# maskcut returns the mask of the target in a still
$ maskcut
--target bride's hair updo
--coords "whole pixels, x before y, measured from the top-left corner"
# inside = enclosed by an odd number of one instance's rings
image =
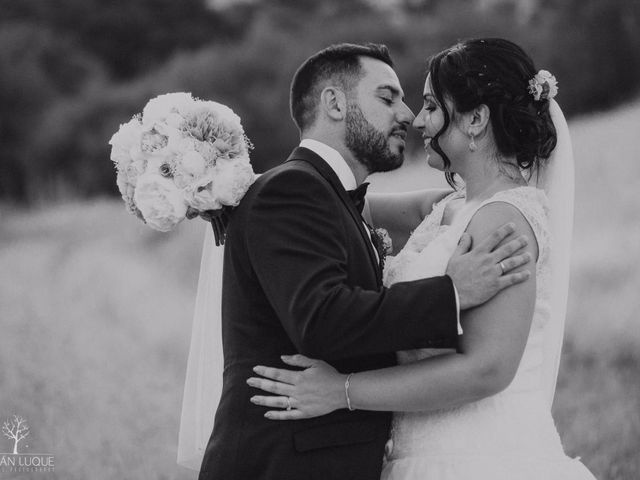
[[[467,40],[437,54],[429,60],[429,70],[432,90],[444,112],[444,125],[431,142],[433,148],[443,159],[446,166],[451,164],[436,140],[449,128],[453,112],[448,112],[444,99],[452,100],[455,112],[466,113],[484,103],[490,109],[490,120],[498,152],[505,157],[515,157],[520,168],[530,170],[549,157],[556,144],[556,132],[549,111],[549,99],[535,100],[529,89],[529,82],[537,73],[533,61],[519,46],[507,40],[495,38]]]

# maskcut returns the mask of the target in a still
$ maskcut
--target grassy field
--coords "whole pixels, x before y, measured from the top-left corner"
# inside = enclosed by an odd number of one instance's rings
[[[20,445],[20,451],[55,454],[55,473],[1,473],[0,478],[118,479],[195,479],[195,473],[175,465],[178,426],[203,225],[194,221],[183,225],[174,234],[156,234],[128,215],[120,201],[101,200],[90,203],[67,203],[28,211],[0,208],[0,420],[19,413],[29,421],[30,435]],[[568,328],[554,414],[569,455],[580,456],[600,480],[628,480],[640,478],[640,329],[638,325],[640,273],[640,211],[636,193],[640,178],[640,147],[637,139],[640,122],[640,103],[571,122],[577,161],[577,204]],[[419,186],[440,180],[419,167],[395,174],[389,186],[374,180],[376,189]],[[11,452],[12,441],[0,437],[0,452]]]

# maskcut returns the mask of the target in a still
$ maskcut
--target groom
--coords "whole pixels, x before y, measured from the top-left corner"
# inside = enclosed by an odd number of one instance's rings
[[[308,59],[295,74],[291,90],[291,111],[303,139],[285,163],[267,172],[256,181],[232,215],[227,231],[222,302],[222,327],[225,364],[223,391],[199,478],[205,480],[379,479],[384,447],[389,435],[391,413],[340,410],[320,418],[291,422],[274,422],[264,418],[265,409],[248,401],[253,394],[246,382],[256,364],[279,366],[281,355],[299,353],[329,361],[340,371],[348,373],[395,365],[395,351],[427,347],[455,347],[459,331],[458,306],[466,309],[486,301],[500,289],[523,279],[519,274],[498,276],[498,268],[480,268],[495,258],[488,253],[512,232],[507,227],[496,233],[492,246],[465,253],[460,249],[451,261],[445,276],[383,287],[379,260],[368,229],[349,190],[355,189],[370,173],[395,169],[402,164],[407,130],[414,117],[403,101],[402,89],[385,46],[341,44],[327,48]],[[522,244],[517,239],[501,247],[505,258],[515,253]],[[508,260],[513,268],[525,262],[520,255]]]

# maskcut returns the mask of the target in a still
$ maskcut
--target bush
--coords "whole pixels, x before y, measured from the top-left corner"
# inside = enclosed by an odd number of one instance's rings
[[[27,152],[33,139],[37,135],[40,113],[60,98],[67,98],[78,93],[88,81],[102,77],[100,62],[86,53],[69,39],[55,34],[51,31],[27,24],[11,24],[0,30],[0,44],[4,46],[0,51],[0,104],[3,110],[0,119],[0,197],[25,198],[28,180],[39,168],[40,160],[29,156]]]
[[[49,106],[40,126],[30,138],[33,168],[13,171],[15,178],[37,178],[35,192],[56,191],[61,182],[70,182],[77,193],[84,195],[115,191],[107,142],[118,126],[140,110],[150,97],[171,91],[189,91],[197,96],[228,104],[241,116],[247,133],[255,145],[252,160],[257,170],[262,171],[284,161],[299,137],[289,115],[288,92],[291,79],[296,69],[305,58],[331,43],[374,41],[389,44],[410,108],[420,108],[427,57],[465,37],[498,36],[508,38],[523,46],[531,55],[538,67],[553,71],[560,83],[559,101],[568,115],[609,107],[635,94],[640,84],[640,7],[637,3],[614,0],[603,2],[595,0],[538,0],[536,10],[523,11],[517,3],[504,0],[495,7],[482,7],[480,3],[460,0],[411,2],[412,8],[381,11],[364,7],[361,1],[349,5],[336,1],[322,3],[279,1],[256,4],[254,14],[247,17],[247,30],[242,39],[209,45],[196,52],[180,52],[156,69],[130,81],[119,83],[106,80],[74,97],[64,97],[54,106]],[[24,136],[14,145],[23,147]]]

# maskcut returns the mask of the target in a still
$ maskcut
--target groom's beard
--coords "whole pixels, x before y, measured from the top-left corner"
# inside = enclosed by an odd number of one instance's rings
[[[369,173],[390,171],[399,168],[402,164],[404,160],[403,149],[397,153],[393,153],[389,147],[389,137],[375,128],[372,124],[367,121],[358,105],[349,102],[347,106],[346,123],[346,146],[351,152],[357,160],[361,162],[367,169]]]

